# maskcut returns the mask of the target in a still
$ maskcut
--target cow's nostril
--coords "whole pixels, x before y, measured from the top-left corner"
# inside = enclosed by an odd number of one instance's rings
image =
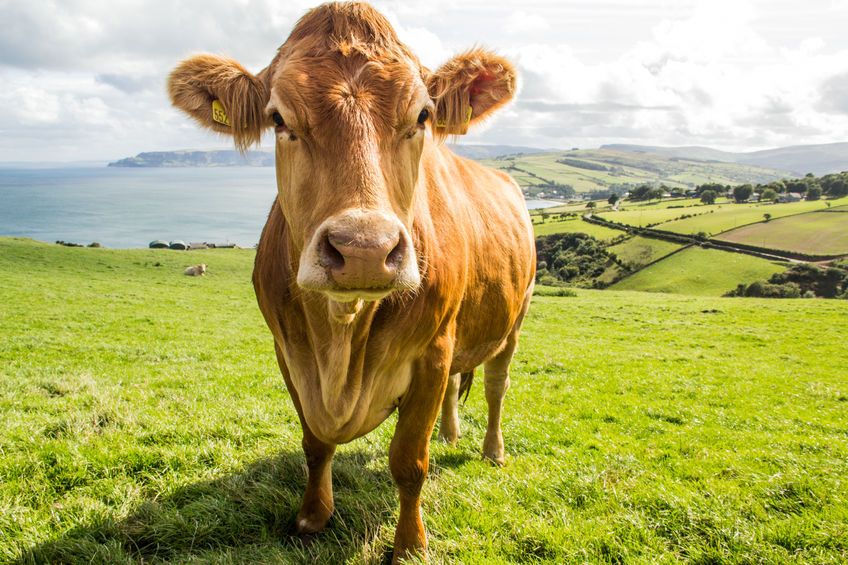
[[[334,246],[328,234],[326,234],[320,242],[319,256],[322,266],[335,270],[340,270],[344,267],[345,263],[344,255]]]
[[[404,238],[401,237],[395,247],[387,255],[385,263],[388,267],[396,269],[402,264],[406,250],[406,244]]]

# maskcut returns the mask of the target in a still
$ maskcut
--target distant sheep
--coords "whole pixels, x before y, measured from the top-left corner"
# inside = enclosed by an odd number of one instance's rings
[[[205,275],[207,268],[206,264],[201,264],[189,267],[183,272],[187,276],[201,276]]]

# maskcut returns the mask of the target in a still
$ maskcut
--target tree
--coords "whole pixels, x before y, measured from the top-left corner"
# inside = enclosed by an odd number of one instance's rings
[[[617,194],[614,194],[610,195],[607,201],[611,206],[614,206],[620,199],[620,198]]]
[[[657,200],[662,199],[665,191],[661,188],[653,188],[648,191],[646,196],[648,200]]]
[[[772,218],[772,215],[769,213],[765,213],[764,215],[763,213],[764,221],[767,222]]]
[[[706,190],[701,193],[700,201],[706,204],[714,204],[717,197],[716,191],[712,190]]]
[[[629,199],[632,201],[639,201],[648,199],[648,194],[651,189],[651,185],[640,185],[630,191]]]
[[[808,187],[806,194],[806,198],[808,201],[815,200],[820,200],[822,193],[822,187],[815,185]]]
[[[785,182],[787,192],[791,192],[802,193],[806,191],[807,187],[807,183],[799,179],[794,180],[790,180]]]
[[[700,196],[703,192],[707,190],[711,190],[717,194],[725,192],[725,187],[718,183],[705,183],[705,184],[697,186],[695,190],[696,195]]]
[[[766,188],[762,193],[761,197],[761,201],[775,201],[777,198],[777,194],[775,190],[771,188]]]
[[[733,188],[733,196],[734,200],[738,203],[746,202],[750,198],[753,193],[753,187],[749,184],[742,184],[744,185],[739,185]]]
[[[588,209],[592,209],[596,208],[596,203],[593,201],[591,201],[586,204],[586,208]]]

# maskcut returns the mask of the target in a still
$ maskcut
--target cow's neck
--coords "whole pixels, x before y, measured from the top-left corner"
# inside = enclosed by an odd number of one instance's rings
[[[320,400],[327,415],[340,427],[350,422],[369,383],[364,382],[364,361],[372,323],[377,307],[376,303],[361,303],[355,309],[351,308],[345,317],[333,316],[338,307],[330,304],[325,300],[310,301],[305,310],[314,359],[319,378]]]

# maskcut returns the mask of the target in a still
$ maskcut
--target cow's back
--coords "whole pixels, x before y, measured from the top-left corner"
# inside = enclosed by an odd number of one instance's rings
[[[432,219],[441,238],[451,246],[442,257],[443,265],[435,265],[436,269],[464,269],[462,296],[458,316],[453,372],[467,371],[491,357],[503,344],[518,319],[535,276],[535,247],[532,226],[521,191],[512,179],[506,174],[454,155],[447,148],[435,146],[432,151],[438,152],[437,164],[428,172],[436,177],[430,188],[443,192],[442,196],[430,195]],[[435,202],[448,203],[448,206],[431,205]],[[447,234],[452,229],[458,233]]]

